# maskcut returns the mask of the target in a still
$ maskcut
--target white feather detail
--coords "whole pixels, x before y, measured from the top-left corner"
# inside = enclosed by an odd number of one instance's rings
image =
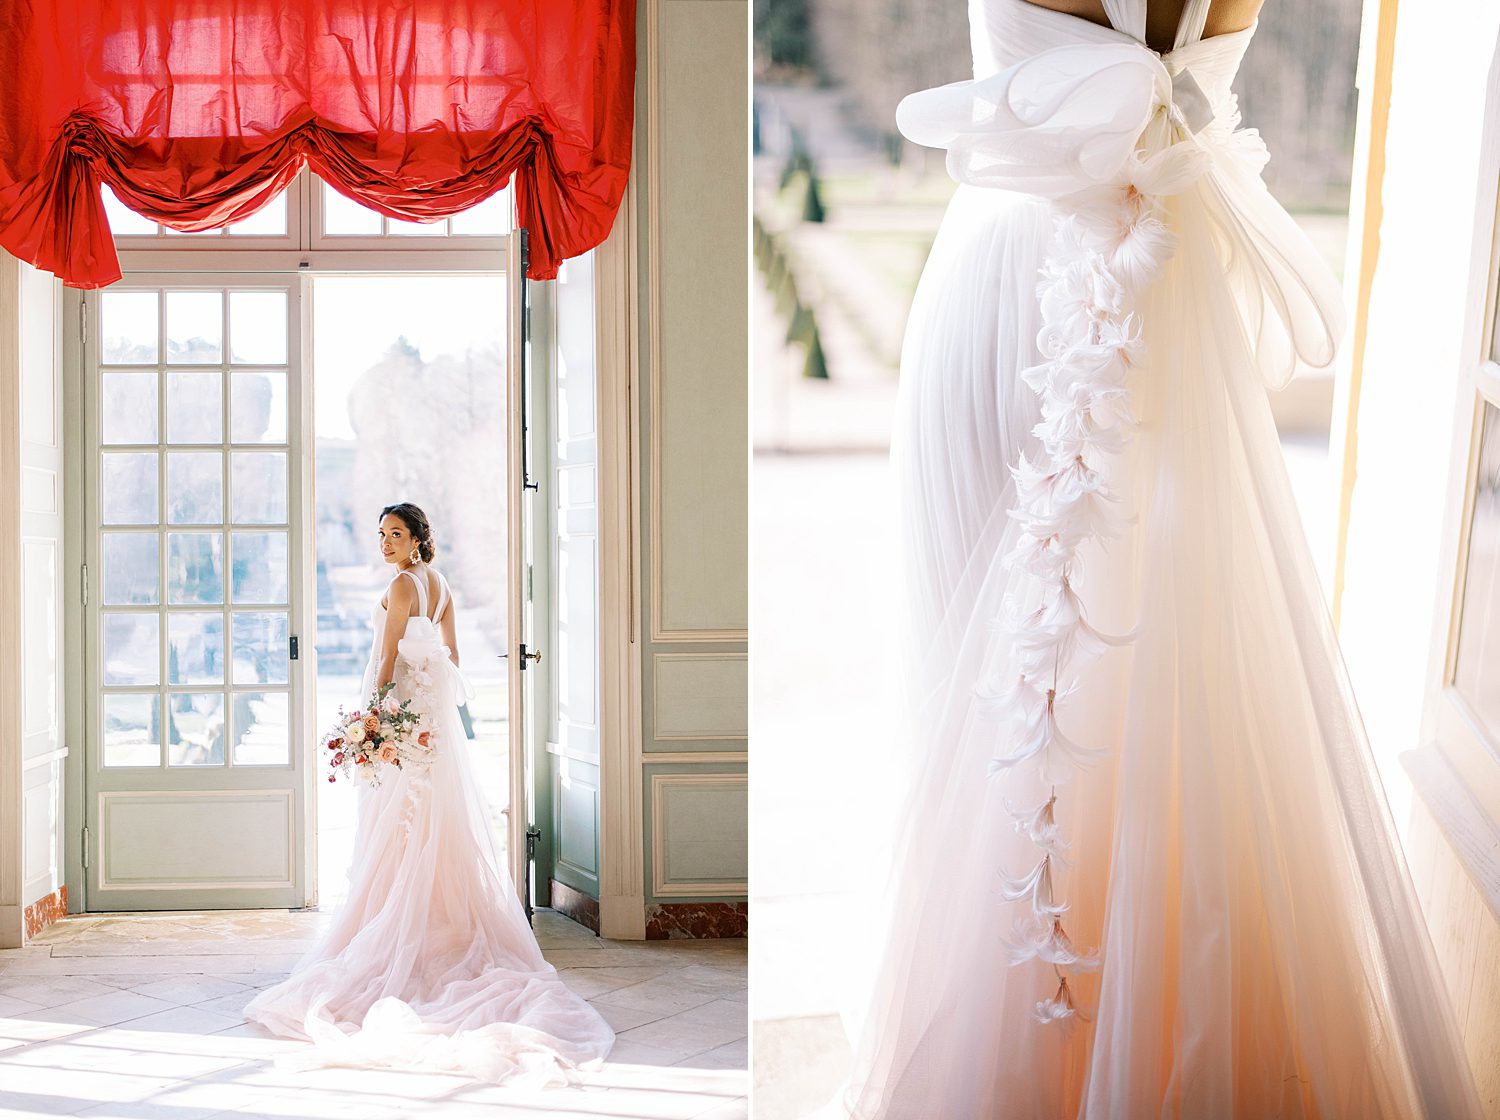
[[[1069,847],[1055,818],[1056,793],[1053,793],[1044,803],[1033,809],[1017,810],[1005,801],[1006,810],[1012,817],[1016,831],[1023,833],[1039,848],[1058,859],[1065,857]]]
[[[1002,885],[1001,892],[1004,899],[1012,902],[1025,900],[1030,903],[1033,913],[1039,917],[1060,915],[1068,910],[1068,904],[1054,898],[1050,855],[1044,855],[1028,874],[1017,878],[1001,874]]]
[[[1078,971],[1090,971],[1098,968],[1100,961],[1096,954],[1081,949],[1074,944],[1057,917],[1040,918],[1029,914],[1015,922],[1011,938],[1006,942],[1011,964],[1019,964],[1032,959],[1039,959],[1059,967],[1068,967]]]

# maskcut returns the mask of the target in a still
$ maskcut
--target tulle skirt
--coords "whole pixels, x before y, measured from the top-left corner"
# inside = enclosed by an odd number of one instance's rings
[[[592,1006],[568,989],[538,948],[488,825],[456,705],[451,695],[439,704],[438,749],[430,770],[406,768],[376,786],[358,785],[359,813],[347,899],[286,980],[258,994],[244,1010],[247,1018],[284,1037],[310,1039],[316,1046],[277,1060],[298,1068],[329,1066],[439,1070],[529,1087],[569,1081],[575,1069],[596,1066],[610,1051],[614,1034]],[[407,695],[398,671],[397,695]]]
[[[1479,1117],[1476,1095],[1301,527],[1255,357],[1215,247],[1212,198],[1201,184],[1170,200],[1178,248],[1143,298],[1145,361],[1130,374],[1139,429],[1108,471],[1130,521],[1119,537],[1084,547],[1078,585],[1094,627],[1135,637],[1089,661],[1058,712],[1067,736],[1109,753],[1058,787],[1057,816],[1072,850],[1056,877],[1072,938],[1101,955],[1101,967],[1075,981],[1079,1016],[1043,1026],[1033,1012],[1058,986],[1052,966],[1035,959],[1012,966],[1005,946],[1021,904],[1001,899],[1001,875],[1022,875],[1037,857],[1006,808],[1042,804],[1052,791],[1018,768],[987,778],[988,760],[1005,751],[996,724],[976,712],[974,690],[1009,653],[999,620],[1017,528],[1011,465],[1036,446],[1037,396],[1017,375],[1039,360],[1037,277],[1054,225],[1045,201],[1006,191],[959,186],[934,245],[909,317],[892,454],[905,554],[898,641],[906,657],[907,796],[880,928],[880,963],[858,1003],[854,1070],[829,1115],[930,1120],[1130,1117],[1279,1118]]]

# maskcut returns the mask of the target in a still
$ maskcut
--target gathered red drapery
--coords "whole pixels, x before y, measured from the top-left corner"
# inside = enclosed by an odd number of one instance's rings
[[[430,222],[468,208],[514,181],[518,223],[529,231],[531,279],[551,279],[562,260],[585,252],[606,239],[623,193],[630,163],[635,71],[635,0],[67,0],[9,0],[0,7],[0,244],[18,257],[80,288],[104,287],[121,275],[101,196],[103,182],[132,210],[184,232],[204,231],[244,219],[281,193],[304,163],[339,192],[389,217]]]

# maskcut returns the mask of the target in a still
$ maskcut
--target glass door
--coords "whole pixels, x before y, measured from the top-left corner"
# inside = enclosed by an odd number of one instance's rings
[[[282,907],[304,903],[305,788],[308,737],[302,725],[304,481],[301,450],[300,305],[298,279],[127,274],[121,282],[85,297],[85,531],[86,907],[91,910]]]

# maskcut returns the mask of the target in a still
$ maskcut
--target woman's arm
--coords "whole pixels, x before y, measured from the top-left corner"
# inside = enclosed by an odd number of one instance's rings
[[[398,576],[392,581],[387,590],[388,605],[380,658],[373,686],[378,689],[391,682],[393,678],[397,646],[405,630],[407,618],[411,615],[416,596],[416,592],[411,580]]]
[[[439,622],[444,644],[448,647],[451,660],[456,667],[460,664],[459,653],[456,638],[456,612],[454,604],[450,596]]]

